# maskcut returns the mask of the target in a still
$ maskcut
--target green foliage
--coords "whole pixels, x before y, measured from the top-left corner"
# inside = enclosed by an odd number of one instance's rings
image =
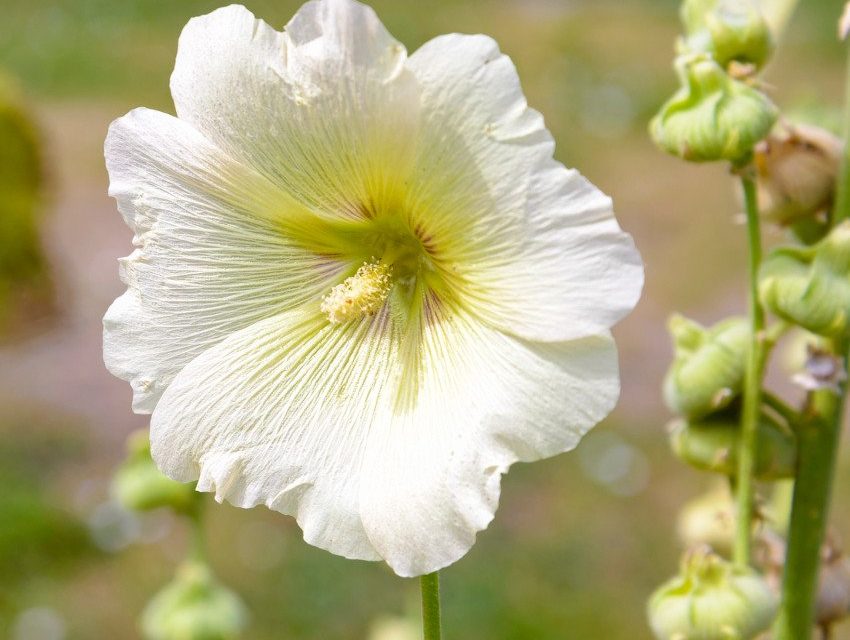
[[[93,552],[85,525],[64,506],[60,498],[53,493],[52,482],[59,467],[80,456],[81,448],[79,440],[61,429],[52,430],[50,421],[39,424],[39,417],[22,414],[0,423],[0,556],[0,612],[3,608],[3,600],[10,597],[19,583],[34,575],[54,575],[84,558]]]
[[[39,240],[38,225],[42,206],[43,190],[42,161],[39,137],[15,84],[7,76],[0,74],[0,327],[11,312],[12,292],[19,287],[45,287],[45,264]]]

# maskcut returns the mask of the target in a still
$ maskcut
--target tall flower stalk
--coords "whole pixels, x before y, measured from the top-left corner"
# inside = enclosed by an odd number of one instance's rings
[[[437,572],[421,576],[420,581],[422,608],[423,628],[424,640],[441,640],[442,636],[441,616],[440,583],[439,573]]]
[[[806,411],[797,433],[799,441],[798,466],[788,536],[788,551],[785,564],[781,609],[774,630],[776,640],[796,640],[809,634],[814,612],[823,541],[825,536],[847,392],[848,362],[850,358],[850,343],[846,337],[834,339],[828,343],[829,350],[837,359],[843,375],[838,375],[837,387],[815,390],[808,395]],[[844,144],[836,186],[835,205],[832,212],[833,225],[850,219],[850,145]],[[843,128],[844,140],[850,140],[850,46],[845,42],[847,53]],[[846,41],[846,33],[841,33]]]
[[[663,107],[651,124],[652,135],[661,148],[692,162],[729,161],[740,178],[748,241],[748,311],[746,349],[739,333],[740,319],[730,318],[708,329],[678,316],[670,323],[677,355],[665,381],[665,398],[670,409],[682,415],[671,436],[674,452],[693,466],[728,475],[734,494],[736,522],[730,544],[735,567],[757,581],[781,586],[781,600],[755,596],[746,608],[750,615],[736,615],[727,583],[715,582],[709,599],[704,588],[705,575],[684,569],[673,590],[661,588],[650,602],[650,622],[659,640],[732,637],[748,640],[773,627],[775,640],[798,640],[809,637],[815,623],[827,635],[832,624],[848,613],[847,608],[817,604],[832,601],[829,583],[817,582],[821,564],[841,553],[825,542],[829,502],[845,403],[850,323],[850,164],[847,147],[824,130],[784,122],[774,127],[779,112],[763,91],[757,75],[774,46],[768,23],[779,29],[785,23],[794,3],[767,3],[778,13],[767,22],[756,3],[745,0],[685,0],[682,7],[683,34],[675,66],[683,86]],[[806,401],[798,411],[764,387],[764,372],[774,342],[791,326],[804,330],[809,350],[805,368],[792,378],[807,390]],[[787,477],[795,480],[788,531],[775,516],[771,521],[757,505],[756,480],[767,482]],[[793,243],[762,253],[761,220],[778,224],[787,230]],[[676,617],[677,601],[683,594],[713,611],[725,611],[718,618]],[[850,78],[848,74],[845,136],[850,135]],[[754,533],[765,553],[754,555]],[[701,565],[723,567],[723,560],[713,559]],[[719,543],[716,528],[711,543]]]

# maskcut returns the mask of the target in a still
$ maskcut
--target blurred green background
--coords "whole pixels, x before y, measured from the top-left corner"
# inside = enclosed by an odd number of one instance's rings
[[[679,550],[673,524],[680,504],[707,486],[711,479],[681,465],[668,453],[659,388],[670,354],[664,322],[674,309],[708,323],[743,308],[744,238],[731,181],[722,166],[687,166],[653,149],[644,130],[648,118],[674,88],[671,47],[679,29],[674,0],[561,0],[447,1],[379,0],[372,3],[391,32],[413,50],[429,38],[450,31],[491,34],[515,61],[531,105],[543,112],[558,143],[558,156],[613,196],[621,224],[634,235],[646,262],[647,286],[638,310],[618,327],[623,377],[622,401],[614,415],[587,438],[576,452],[533,465],[518,465],[504,480],[500,511],[469,555],[443,573],[446,638],[467,640],[526,639],[626,640],[647,638],[643,603],[653,588],[675,572]],[[123,439],[145,419],[130,413],[130,388],[102,369],[99,318],[120,291],[116,258],[130,253],[130,236],[107,193],[101,146],[110,121],[139,105],[172,111],[167,87],[180,29],[190,17],[213,10],[219,3],[196,0],[0,0],[0,67],[18,79],[41,134],[47,191],[38,222],[47,277],[27,280],[23,293],[5,299],[10,318],[0,332],[0,637],[15,640],[137,639],[136,618],[146,602],[170,577],[188,542],[182,524],[161,513],[138,518],[108,503],[109,476],[123,456]],[[253,616],[247,639],[363,639],[377,616],[417,614],[417,583],[396,578],[383,565],[346,561],[305,545],[292,519],[260,509],[246,511],[211,505],[207,527],[212,561],[220,578],[243,596]],[[841,0],[803,1],[766,76],[776,100],[786,111],[829,114],[841,106],[843,53],[834,36]],[[252,0],[250,10],[280,28],[300,4],[289,0]],[[844,463],[835,498],[835,527],[850,542],[848,465]],[[786,389],[785,374],[777,368],[771,382]]]

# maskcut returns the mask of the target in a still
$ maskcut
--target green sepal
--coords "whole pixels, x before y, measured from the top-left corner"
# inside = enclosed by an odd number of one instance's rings
[[[746,354],[750,338],[750,331],[747,319],[740,317],[727,318],[708,329],[685,317],[677,314],[668,319],[668,328],[673,339],[674,359],[664,379],[663,392],[665,403],[671,411],[693,419],[701,417],[728,406],[741,390],[744,375]]]
[[[782,247],[773,251],[763,262],[759,274],[759,295],[763,305],[776,315],[813,333],[826,337],[834,338],[846,336],[850,330],[848,319],[850,315],[850,222],[844,222],[829,233],[823,240],[809,247]]]
[[[676,422],[670,433],[670,445],[675,455],[693,467],[733,477],[737,475],[738,454],[741,432],[739,411],[734,407],[699,421],[689,421],[683,420]],[[757,454],[755,462],[754,475],[757,479],[766,481],[792,477],[795,473],[797,448],[795,436],[763,413],[758,426],[757,443]]]

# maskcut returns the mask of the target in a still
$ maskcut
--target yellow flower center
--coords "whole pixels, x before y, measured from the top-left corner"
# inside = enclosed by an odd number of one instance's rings
[[[440,252],[438,242],[421,221],[403,213],[403,206],[381,206],[375,210],[363,208],[363,216],[331,219],[321,218],[307,211],[289,212],[280,221],[286,236],[322,259],[341,262],[348,267],[344,272],[347,277],[326,292],[317,306],[332,324],[338,325],[377,314],[386,304],[390,309],[393,323],[405,323],[419,314],[429,299],[451,300],[455,298],[456,271]]]
[[[340,324],[366,316],[371,316],[378,312],[386,300],[392,285],[391,275],[392,267],[383,262],[373,258],[371,262],[366,262],[359,268],[355,274],[334,287],[322,300],[320,309],[333,324]]]

